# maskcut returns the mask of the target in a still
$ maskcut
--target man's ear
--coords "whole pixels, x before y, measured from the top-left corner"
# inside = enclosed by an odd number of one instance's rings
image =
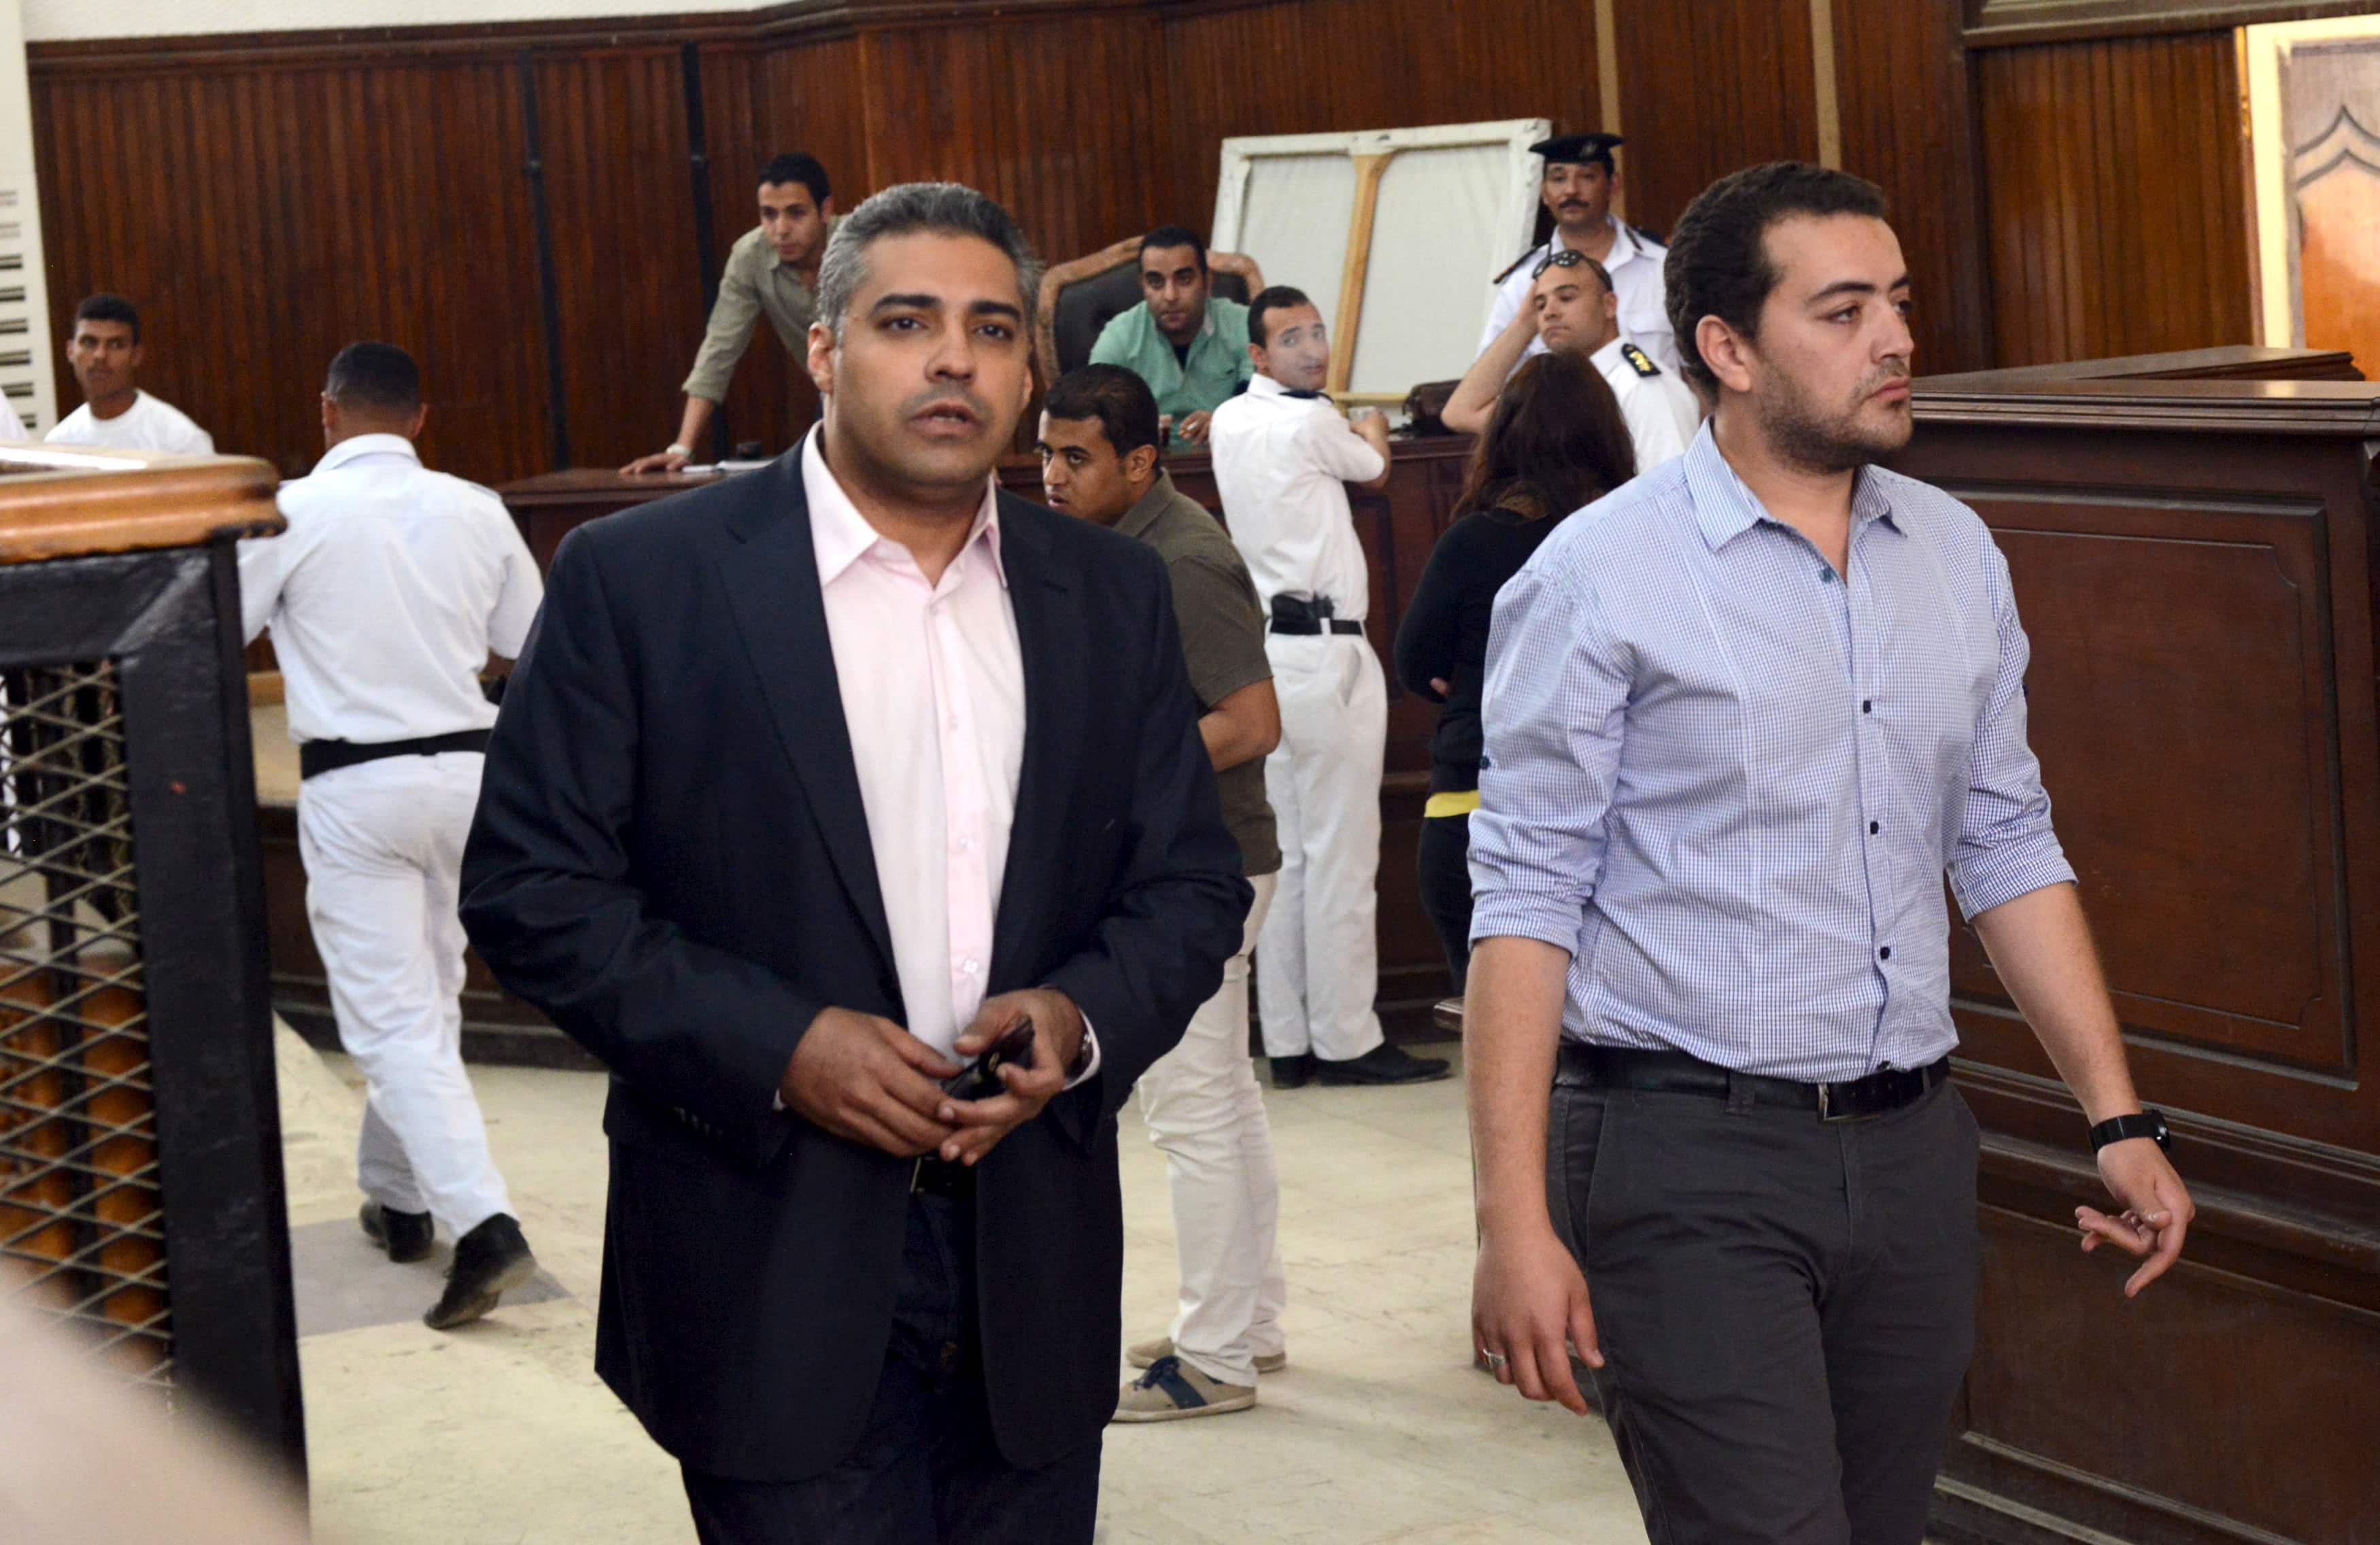
[[[1741,394],[1750,392],[1753,385],[1753,352],[1750,343],[1717,315],[1706,315],[1697,322],[1694,338],[1704,362],[1722,388]]]
[[[406,433],[408,439],[419,440],[423,432],[430,411],[428,404],[424,403],[416,408],[411,417]]]
[[[1607,320],[1616,321],[1618,309],[1616,292],[1607,289],[1602,304],[1602,313]]]
[[[824,322],[814,322],[810,327],[808,337],[807,369],[814,386],[823,395],[831,395],[833,382],[833,357],[837,342],[831,328]]]
[[[834,199],[831,194],[818,201],[818,210],[822,219],[832,219],[835,213]]]
[[[1123,457],[1123,465],[1127,480],[1135,482],[1146,479],[1153,481],[1160,454],[1157,446],[1152,444],[1136,447]]]
[[[1251,342],[1247,347],[1247,352],[1250,359],[1256,370],[1260,373],[1265,373],[1266,359],[1263,346]]]
[[[335,432],[341,418],[341,411],[335,400],[326,393],[320,395],[320,414],[322,425],[326,434]]]

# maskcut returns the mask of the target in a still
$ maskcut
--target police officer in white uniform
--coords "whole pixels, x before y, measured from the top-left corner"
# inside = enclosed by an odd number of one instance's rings
[[[424,1320],[439,1330],[479,1318],[533,1274],[536,1264],[511,1209],[459,1052],[466,936],[457,914],[460,864],[495,711],[480,681],[490,657],[519,654],[543,594],[535,563],[500,500],[485,489],[423,468],[413,444],[425,420],[417,366],[400,347],[358,342],[334,359],[321,402],[327,452],[310,476],[281,488],[285,534],[240,543],[242,609],[249,639],[270,627],[285,681],[290,735],[300,749],[299,836],[313,936],[328,974],[340,1040],[366,1077],[368,1101],[358,1154],[364,1231],[396,1261],[427,1257],[435,1220],[456,1240],[444,1292]]]
[[[1300,290],[1274,286],[1250,301],[1247,322],[1255,374],[1245,392],[1214,409],[1208,439],[1227,527],[1269,613],[1266,645],[1280,708],[1281,739],[1266,762],[1266,786],[1282,857],[1277,887],[1255,951],[1259,1019],[1276,1085],[1410,1083],[1448,1076],[1446,1061],[1416,1058],[1385,1042],[1374,1006],[1377,973],[1376,894],[1386,720],[1386,675],[1364,632],[1370,583],[1344,485],[1384,487],[1390,471],[1386,422],[1376,411],[1349,421],[1322,392],[1330,349],[1319,311]]]
[[[1525,306],[1539,262],[1554,251],[1577,250],[1603,264],[1617,298],[1620,330],[1670,373],[1678,372],[1678,355],[1666,305],[1663,269],[1668,249],[1613,215],[1610,207],[1621,182],[1610,151],[1624,142],[1620,136],[1597,132],[1551,138],[1530,148],[1544,160],[1540,194],[1556,225],[1549,242],[1532,249],[1495,278],[1496,295],[1479,343],[1483,354]],[[1532,343],[1525,352],[1543,352],[1542,343]]]
[[[1664,370],[1618,328],[1616,297],[1602,265],[1574,250],[1562,250],[1539,260],[1528,303],[1471,368],[1450,396],[1441,416],[1448,429],[1475,433],[1486,429],[1501,389],[1533,341],[1548,349],[1583,355],[1610,386],[1631,436],[1639,475],[1683,454],[1699,428],[1702,413],[1700,399],[1677,373]]]

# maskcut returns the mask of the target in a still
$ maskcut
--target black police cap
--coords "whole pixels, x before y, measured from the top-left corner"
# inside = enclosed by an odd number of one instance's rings
[[[1621,136],[1599,131],[1554,137],[1530,146],[1531,153],[1540,155],[1548,166],[1558,164],[1598,164],[1609,169],[1614,168],[1610,150],[1625,142]]]

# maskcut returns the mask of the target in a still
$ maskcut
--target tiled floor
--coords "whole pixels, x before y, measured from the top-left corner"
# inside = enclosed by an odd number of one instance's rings
[[[1399,1090],[1308,1089],[1269,1096],[1282,1179],[1281,1234],[1291,1281],[1290,1370],[1265,1381],[1256,1411],[1190,1422],[1109,1429],[1100,1538],[1116,1545],[1202,1545],[1210,1541],[1641,1541],[1645,1535],[1600,1423],[1526,1404],[1467,1366],[1467,1305],[1472,1258],[1467,1152],[1459,1081]],[[316,1526],[325,1545],[502,1541],[508,1545],[576,1545],[691,1539],[674,1469],[589,1370],[605,1166],[599,1118],[605,1081],[593,1074],[475,1068],[494,1148],[555,1296],[444,1336],[417,1323],[435,1290],[434,1272],[380,1261],[356,1234],[349,1155],[360,1106],[343,1062],[320,1058],[284,1032],[283,1078],[292,1204],[310,1327],[302,1346]],[[1162,1163],[1129,1116],[1123,1154],[1128,1231],[1125,1319],[1133,1335],[1164,1331],[1172,1308],[1172,1239]]]

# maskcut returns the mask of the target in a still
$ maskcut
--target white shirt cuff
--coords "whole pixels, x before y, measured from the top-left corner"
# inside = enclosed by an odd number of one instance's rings
[[[1079,1072],[1068,1078],[1063,1086],[1063,1090],[1071,1090],[1095,1076],[1099,1070],[1101,1059],[1099,1046],[1094,1028],[1086,1016],[1084,1021],[1083,1064]]]

